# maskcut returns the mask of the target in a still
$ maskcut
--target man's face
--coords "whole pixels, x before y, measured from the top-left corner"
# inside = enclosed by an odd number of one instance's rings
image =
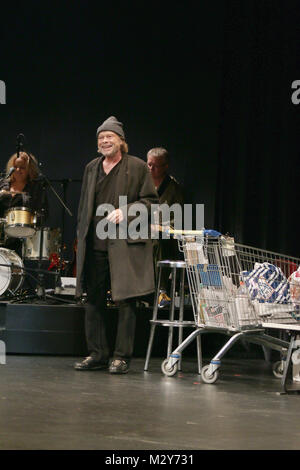
[[[165,160],[165,157],[154,157],[149,155],[147,158],[147,164],[151,174],[153,178],[158,180],[159,179],[163,178],[166,174],[168,166],[168,165]]]
[[[111,157],[115,155],[121,149],[122,139],[115,133],[111,131],[103,131],[99,133],[98,138],[98,151],[105,157]]]

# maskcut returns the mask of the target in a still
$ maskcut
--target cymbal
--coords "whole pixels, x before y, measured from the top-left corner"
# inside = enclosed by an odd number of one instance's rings
[[[0,192],[0,193],[13,194],[17,194],[28,195],[28,193],[27,192],[19,191],[13,191],[2,189]]]
[[[28,193],[27,192],[19,191],[8,191],[12,194],[17,194],[28,195]]]

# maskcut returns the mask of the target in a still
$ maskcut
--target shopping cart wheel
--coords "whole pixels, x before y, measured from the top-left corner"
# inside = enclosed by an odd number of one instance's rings
[[[201,377],[202,381],[208,384],[211,384],[216,382],[219,376],[219,371],[217,370],[215,370],[212,374],[208,372],[210,365],[205,365],[201,370]]]
[[[162,363],[161,365],[161,369],[164,375],[170,376],[174,376],[177,372],[178,368],[178,363],[175,363],[170,369],[168,366],[169,359],[165,359]]]
[[[278,361],[274,363],[272,367],[272,370],[275,377],[281,379],[283,377],[284,367],[284,362],[282,361]]]

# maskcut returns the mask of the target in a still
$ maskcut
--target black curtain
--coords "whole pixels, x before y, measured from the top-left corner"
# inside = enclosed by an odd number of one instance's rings
[[[26,135],[28,147],[43,164],[44,173],[51,179],[75,179],[68,185],[67,200],[74,217],[65,216],[66,238],[71,247],[75,236],[76,215],[82,174],[85,165],[95,154],[95,129],[107,117],[113,113],[124,122],[130,152],[145,159],[147,150],[155,146],[165,146],[171,154],[171,172],[185,187],[186,203],[205,203],[205,227],[231,233],[239,242],[298,256],[298,204],[299,116],[300,106],[292,103],[292,82],[299,78],[300,0],[226,0],[213,4],[207,0],[199,3],[200,15],[193,2],[178,3],[164,13],[159,8],[159,2],[153,2],[147,7],[105,5],[105,13],[114,23],[101,21],[102,7],[91,2],[79,2],[63,5],[56,10],[34,2],[16,2],[9,13],[6,7],[0,34],[1,79],[7,84],[7,105],[0,106],[1,170],[15,148],[15,137],[20,131]],[[61,224],[62,208],[50,194],[51,226],[57,227]],[[62,196],[62,188],[57,181],[55,187]]]
[[[229,232],[238,242],[300,257],[298,222],[299,216],[298,182],[299,178],[299,115],[300,107],[293,104],[291,98],[293,81],[300,78],[299,70],[300,6],[299,2],[293,2],[257,0],[259,1],[227,2],[224,14],[224,29],[220,99],[220,118],[215,226],[223,233]]]

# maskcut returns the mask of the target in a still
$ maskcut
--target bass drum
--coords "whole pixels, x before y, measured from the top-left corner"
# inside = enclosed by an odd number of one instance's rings
[[[14,295],[21,287],[23,283],[24,279],[23,269],[24,265],[20,257],[12,250],[0,247],[0,296],[4,294],[7,290]]]

